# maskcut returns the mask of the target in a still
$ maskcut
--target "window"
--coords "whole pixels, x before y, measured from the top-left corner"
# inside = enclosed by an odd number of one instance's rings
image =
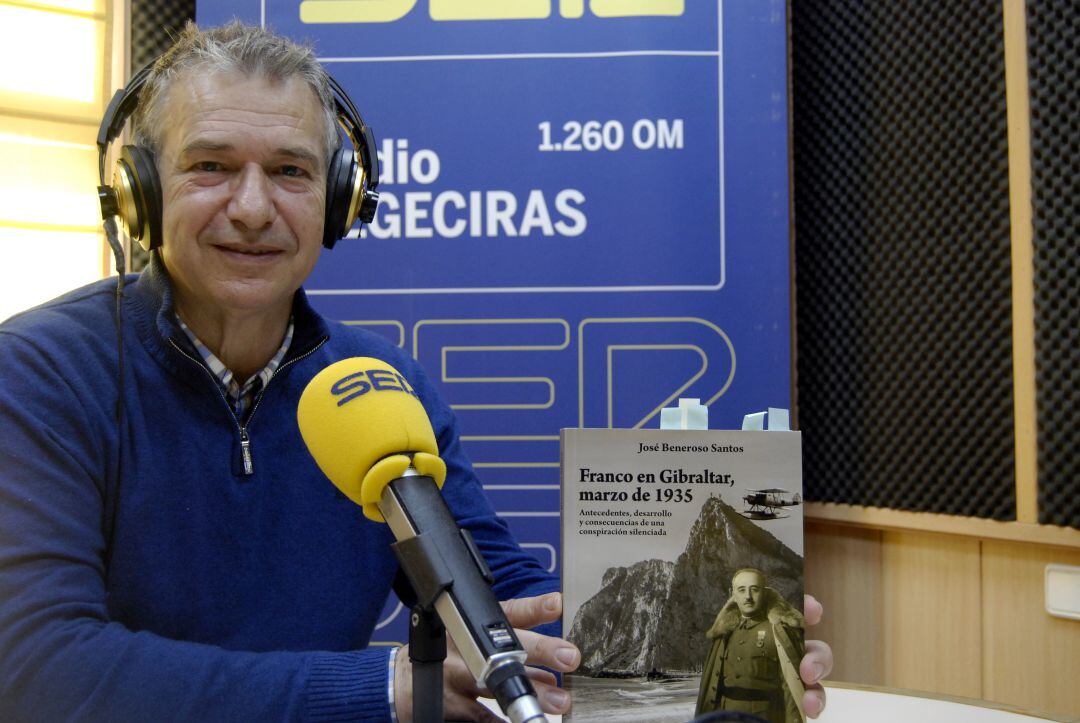
[[[110,266],[101,229],[95,189],[98,184],[96,134],[112,85],[110,54],[111,15],[106,0],[56,0],[0,1],[0,156],[6,161],[0,165],[0,319],[106,275]]]

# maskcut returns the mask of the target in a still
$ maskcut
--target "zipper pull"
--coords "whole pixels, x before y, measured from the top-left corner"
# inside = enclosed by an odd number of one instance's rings
[[[253,475],[253,465],[250,440],[247,433],[246,429],[241,428],[241,449],[244,475]]]

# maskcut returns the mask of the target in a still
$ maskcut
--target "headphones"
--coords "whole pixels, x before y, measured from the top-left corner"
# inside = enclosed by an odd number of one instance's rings
[[[140,92],[152,70],[153,61],[133,76],[127,86],[115,93],[105,113],[97,137],[99,153],[99,181],[98,193],[103,219],[116,216],[131,239],[137,240],[143,249],[151,251],[162,245],[162,192],[153,152],[146,148],[134,145],[123,145],[114,166],[111,186],[105,183],[105,163],[108,147],[119,135],[125,123],[137,107]],[[338,120],[355,150],[343,146],[334,152],[328,167],[323,243],[326,248],[333,248],[338,240],[346,236],[355,222],[369,223],[373,220],[378,203],[379,166],[375,137],[342,87],[332,78],[327,76],[333,96]]]

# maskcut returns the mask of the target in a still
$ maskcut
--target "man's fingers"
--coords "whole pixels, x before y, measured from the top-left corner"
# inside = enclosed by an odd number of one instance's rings
[[[551,714],[564,714],[570,710],[571,698],[567,692],[558,687],[556,676],[549,671],[537,668],[529,667],[525,670],[532,683],[539,702],[544,712]]]
[[[562,613],[562,596],[558,592],[540,596],[510,600],[502,603],[508,621],[513,626],[527,656],[527,665],[540,666],[561,672],[575,671],[580,662],[580,653],[576,647],[564,640],[533,632],[527,628],[558,620]],[[570,707],[570,695],[558,687],[555,675],[548,671],[527,667],[527,673],[537,694],[537,699],[543,711],[553,714],[566,713]],[[444,668],[446,687],[466,697],[477,694],[491,696],[488,691],[478,690],[466,668],[448,663]],[[469,720],[487,721],[487,711],[472,705],[464,706],[455,696],[453,708],[457,710],[457,717]],[[450,652],[457,651],[450,645]],[[447,713],[452,708],[448,704]]]
[[[571,672],[577,668],[580,663],[580,653],[574,645],[562,639],[543,635],[528,630],[516,630],[517,635],[527,655],[527,664],[544,667],[561,672]]]
[[[800,665],[800,676],[805,683],[812,686],[830,674],[833,666],[833,657],[831,649],[826,643],[816,640],[807,640],[805,646],[805,654]]]
[[[460,657],[455,656],[454,658],[448,658],[443,667],[444,683],[444,689],[458,693],[463,696],[472,698],[488,694],[487,691],[477,686],[474,678]]]
[[[804,617],[807,625],[816,625],[821,621],[823,614],[823,607],[820,602],[810,595],[804,595]]]
[[[557,685],[557,679],[555,675],[549,671],[539,668],[531,667],[527,667],[526,670],[527,675],[534,685],[543,684],[553,686]]]
[[[491,693],[479,687],[455,648],[451,643],[443,668],[444,686],[444,711],[448,719],[475,721],[487,723],[501,720],[474,699],[479,696],[491,697]],[[575,670],[580,661],[580,654],[576,647],[566,641],[526,630],[515,630],[527,654],[527,663],[565,672]],[[570,709],[570,695],[558,687],[555,675],[547,670],[529,667],[525,670],[531,681],[542,709],[550,714],[563,714]],[[507,617],[513,623],[520,624],[520,620],[538,620],[542,623],[553,611],[556,618],[561,614],[561,596],[555,595],[521,600],[507,605]],[[401,658],[407,655],[407,648],[399,652],[395,680],[395,695],[411,695],[411,686],[397,686],[398,677],[408,676],[411,684],[411,666]],[[402,700],[395,700],[399,712],[412,709]]]
[[[460,696],[453,696],[447,703],[444,709],[444,716],[446,720],[459,721],[472,721],[476,723],[504,723],[504,720],[478,701]]]
[[[555,685],[554,682],[550,683],[541,682],[534,680],[533,684],[540,704],[545,713],[562,715],[569,711],[571,704],[571,697],[568,693]]]
[[[562,613],[562,593],[554,592],[543,595],[532,597],[509,600],[501,603],[508,620],[514,628],[529,629],[545,623],[549,623],[558,620]]]
[[[475,680],[461,659],[456,656],[452,660],[448,658],[447,662],[444,666],[444,716],[447,720],[462,721],[471,721],[479,723],[504,723],[502,719],[477,700],[478,697],[491,697],[490,691],[477,686]]]
[[[527,664],[546,667],[562,672],[574,671],[580,663],[580,654],[575,646],[564,640],[532,632],[528,629],[544,623],[556,621],[562,614],[562,593],[549,593],[541,596],[504,601],[502,604],[508,620],[516,630],[519,639],[527,654]]]
[[[826,694],[824,688],[819,684],[813,686],[809,686],[804,693],[803,700],[804,710],[808,718],[817,718],[825,708],[825,702]]]
[[[833,655],[829,644],[816,640],[807,640],[805,646],[805,654],[799,668],[800,676],[807,685],[803,698],[804,710],[808,718],[817,718],[825,708],[826,695],[824,689],[819,682],[831,673],[833,665]],[[804,617],[807,625],[817,625],[823,617],[823,605],[812,596],[804,594]]]

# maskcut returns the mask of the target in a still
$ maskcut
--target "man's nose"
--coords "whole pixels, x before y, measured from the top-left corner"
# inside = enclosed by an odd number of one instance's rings
[[[260,229],[270,225],[276,217],[276,209],[272,196],[272,182],[260,165],[248,163],[241,169],[227,207],[227,215],[229,219],[250,229]]]

